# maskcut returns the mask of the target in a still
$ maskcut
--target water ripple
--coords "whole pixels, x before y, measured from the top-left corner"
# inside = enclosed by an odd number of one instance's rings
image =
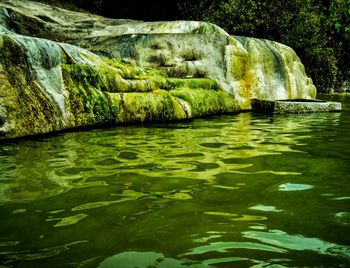
[[[32,267],[64,265],[94,267],[106,265],[130,258],[137,264],[139,260],[151,260],[150,264],[161,267],[168,263],[180,267],[241,266],[245,267],[284,266],[345,266],[349,264],[349,187],[349,155],[350,117],[344,112],[340,114],[276,115],[256,115],[249,113],[208,118],[179,123],[121,127],[59,134],[55,136],[20,140],[0,145],[0,227],[1,232],[0,257],[6,267],[27,266]],[[158,257],[163,259],[155,263]]]

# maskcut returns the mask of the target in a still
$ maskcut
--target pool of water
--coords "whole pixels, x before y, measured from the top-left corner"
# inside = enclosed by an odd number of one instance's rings
[[[24,139],[0,144],[0,267],[259,267],[332,266],[347,267],[350,263],[350,96],[326,97],[343,102],[343,112],[294,115],[263,115],[248,113],[213,117],[178,123],[118,127],[60,134],[50,137]]]

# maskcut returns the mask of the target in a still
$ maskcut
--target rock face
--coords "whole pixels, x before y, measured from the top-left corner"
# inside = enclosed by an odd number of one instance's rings
[[[149,22],[109,19],[88,14],[73,12],[35,2],[14,0],[5,0],[0,3],[0,139],[50,132],[70,128],[106,124],[133,122],[178,120],[212,114],[229,113],[251,108],[251,99],[256,98],[269,100],[288,99],[315,99],[316,90],[311,81],[306,75],[302,64],[292,49],[272,41],[232,36],[213,24],[193,21]]]

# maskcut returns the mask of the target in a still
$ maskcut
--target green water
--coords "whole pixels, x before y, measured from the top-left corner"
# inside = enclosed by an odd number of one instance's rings
[[[249,113],[200,119],[189,122],[155,125],[119,127],[61,134],[51,137],[26,139],[0,144],[0,267],[238,267],[298,267],[302,266],[343,267],[350,266],[350,96],[335,97],[343,103],[344,111],[340,113],[325,113],[301,115],[261,115]]]

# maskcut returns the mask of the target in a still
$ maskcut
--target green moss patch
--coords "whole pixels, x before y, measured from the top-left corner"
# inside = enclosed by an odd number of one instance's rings
[[[120,112],[118,116],[118,122],[133,122],[156,121],[162,121],[179,120],[187,118],[186,114],[179,102],[168,92],[164,90],[156,90],[151,93],[126,93],[122,94],[122,103]]]
[[[188,103],[191,109],[190,117],[196,117],[213,114],[226,113],[232,113],[241,110],[236,100],[232,98],[229,94],[223,91],[219,91],[217,92],[212,90],[196,88],[198,89],[182,88],[181,89],[173,90],[170,92],[172,96],[174,96]]]
[[[168,89],[177,89],[181,88],[198,89],[207,89],[215,91],[217,91],[221,90],[221,89],[217,82],[211,79],[207,78],[192,78],[186,79],[172,78],[168,78],[166,82],[168,83],[164,86]]]
[[[100,79],[102,78],[94,73],[92,68],[89,68],[89,65],[81,65],[77,64],[75,65],[62,65],[62,70],[65,87],[69,93],[67,108],[69,116],[69,121],[72,126],[82,126],[111,123],[114,122],[119,110],[119,104],[118,100],[110,98],[107,92],[100,90],[106,88],[111,81]]]

